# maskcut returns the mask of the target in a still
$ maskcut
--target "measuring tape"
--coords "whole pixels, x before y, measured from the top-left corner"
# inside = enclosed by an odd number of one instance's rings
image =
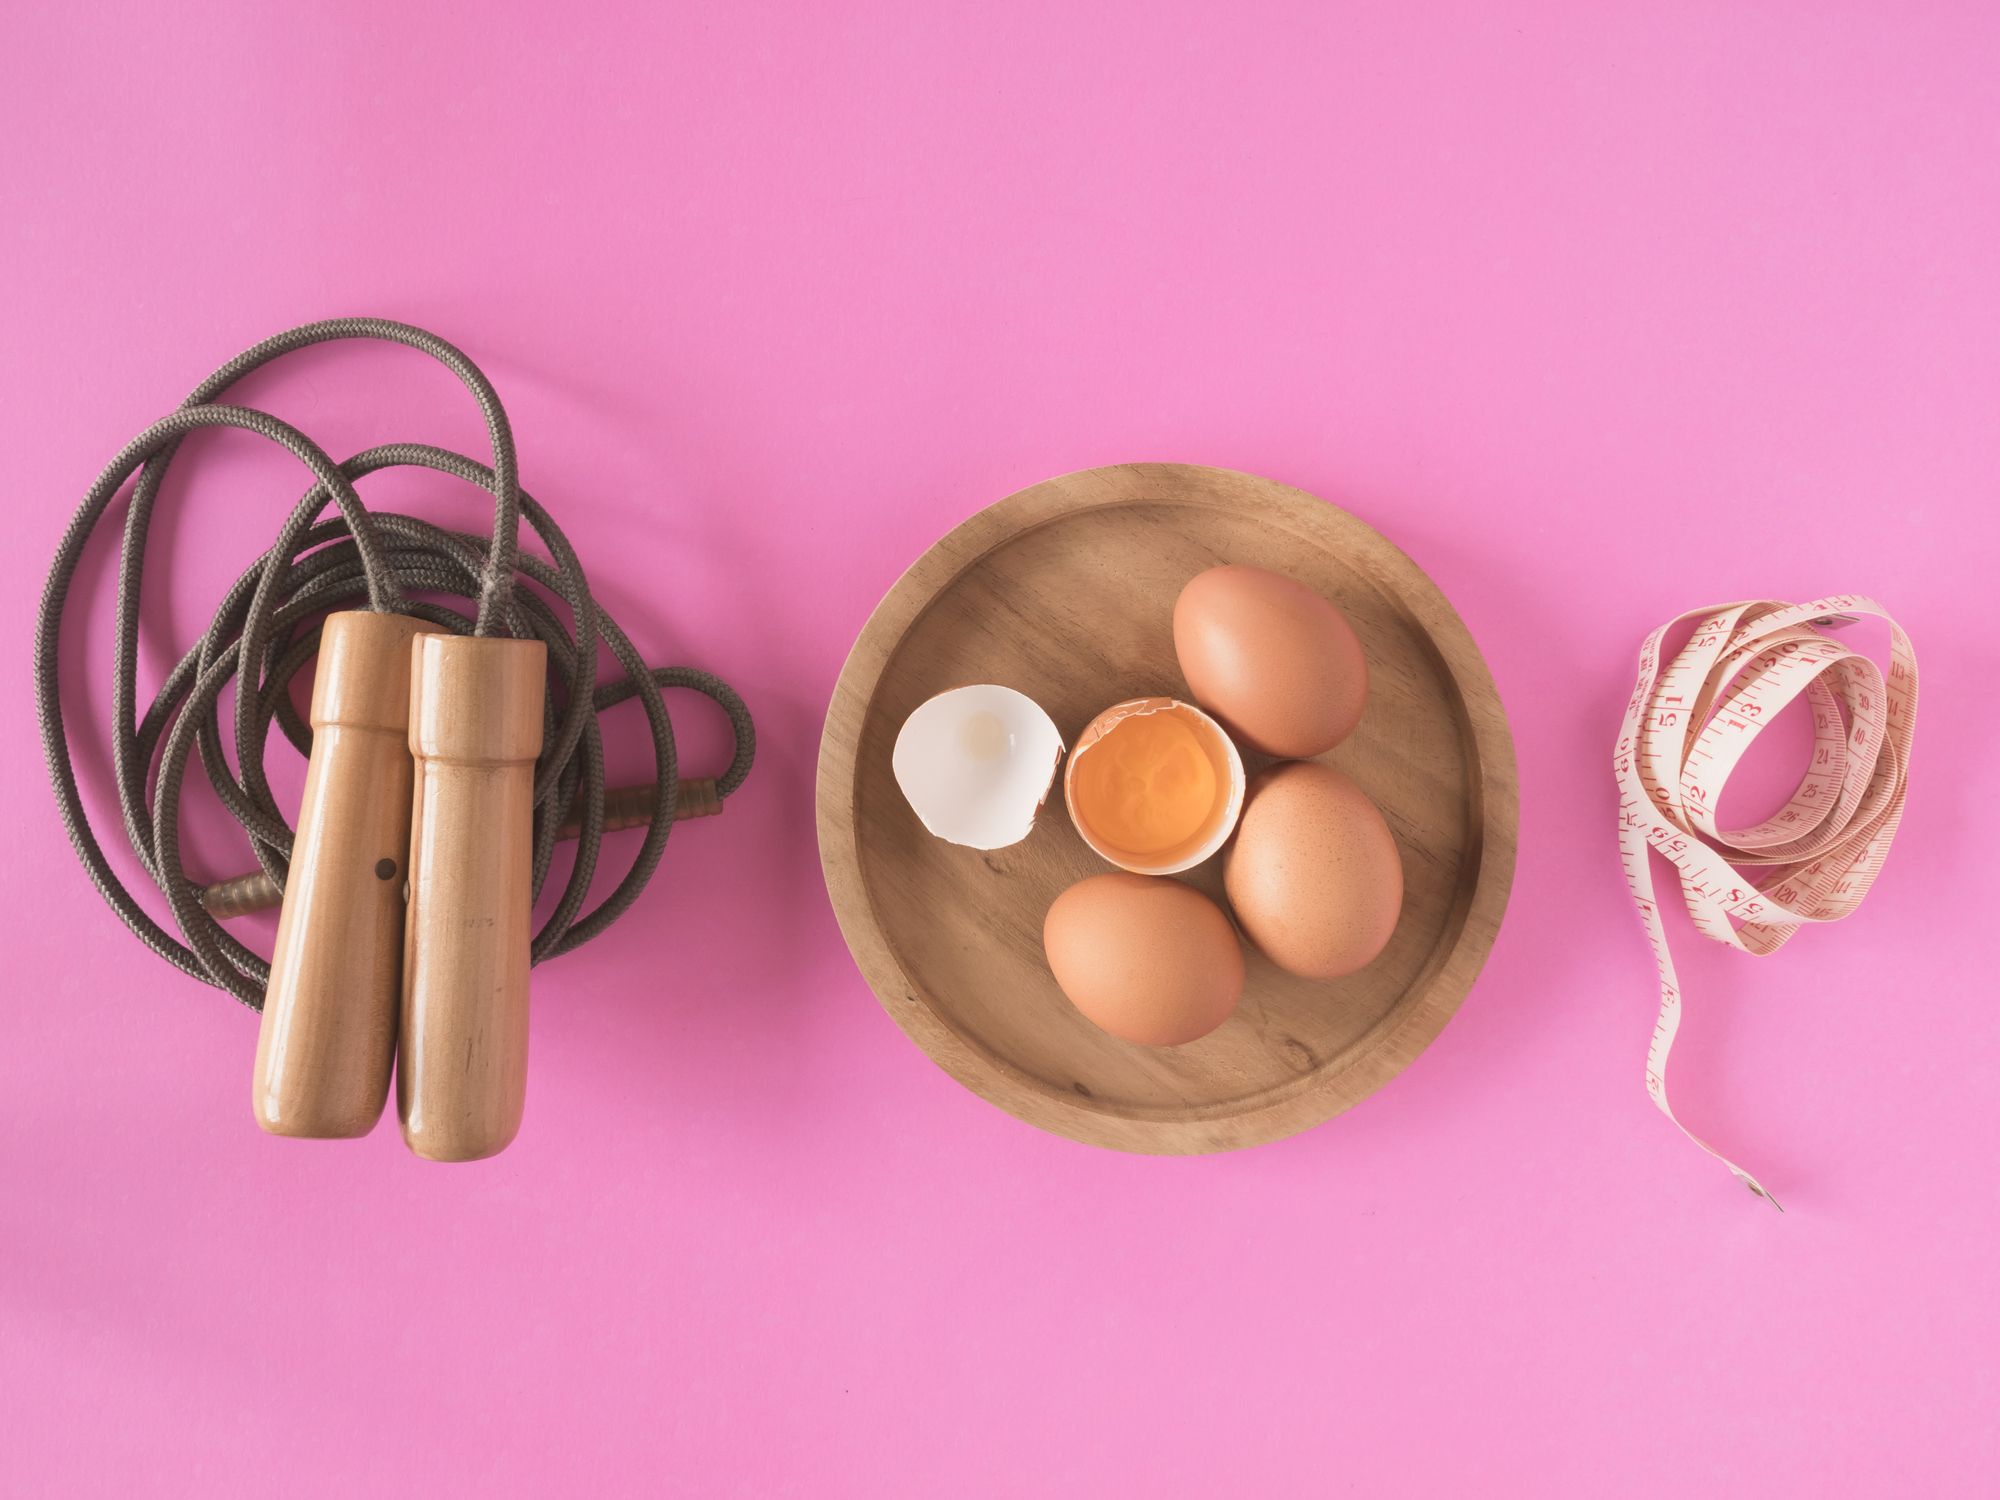
[[[1646,1084],[1654,1103],[1682,1132],[1775,1208],[1778,1202],[1752,1175],[1710,1146],[1675,1117],[1666,1088],[1666,1065],[1682,1019],[1683,999],[1655,896],[1649,850],[1676,866],[1686,907],[1701,934],[1755,956],[1773,953],[1804,924],[1836,921],[1857,909],[1882,868],[1902,814],[1917,700],[1917,666],[1908,636],[1877,602],[1861,596],[1836,595],[1799,606],[1764,599],[1690,612],[1662,625],[1646,639],[1616,751],[1621,862],[1660,973],[1660,1007],[1647,1061]],[[1783,809],[1754,827],[1723,831],[1715,821],[1723,786],[1759,733],[1803,692],[1814,716],[1814,739],[1807,771]],[[1888,672],[1826,633],[1876,615],[1889,625],[1892,645]],[[1669,633],[1692,622],[1690,639],[1662,670],[1660,647]]]

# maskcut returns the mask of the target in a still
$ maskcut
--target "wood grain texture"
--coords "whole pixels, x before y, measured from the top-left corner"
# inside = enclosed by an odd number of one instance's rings
[[[204,908],[219,920],[234,919],[279,906],[283,895],[276,883],[261,869],[210,883],[200,889],[199,898]],[[656,815],[660,798],[660,785],[651,782],[606,790],[603,800],[605,833],[648,826]],[[674,812],[676,822],[720,816],[725,804],[717,795],[715,778],[685,778],[678,781]],[[583,816],[579,806],[574,804],[556,831],[557,840],[574,840],[580,836]],[[397,731],[407,757],[406,730]]]
[[[412,673],[409,742],[415,765],[401,1044],[397,1074],[399,1109],[405,1141],[418,1156],[441,1161],[477,1160],[505,1149],[518,1130],[525,1100],[532,903],[532,809],[534,762],[542,743],[546,648],[541,641],[428,635],[416,640]]]
[[[856,641],[833,692],[818,763],[817,814],[823,873],[846,942],[879,1001],[918,1045],[965,1086],[1034,1125],[1090,1144],[1148,1153],[1197,1153],[1245,1147],[1289,1135],[1338,1114],[1394,1077],[1439,1033],[1471,986],[1497,933],[1513,873],[1518,803],[1513,747],[1498,694],[1474,643],[1444,596],[1409,558],[1359,519],[1285,485],[1228,470],[1137,463],[1086,471],[1039,483],[973,516],[920,557],[883,599]],[[1359,730],[1323,759],[1353,775],[1381,807],[1396,837],[1407,879],[1403,916],[1385,953],[1360,974],[1329,982],[1292,978],[1251,951],[1243,1004],[1217,1032],[1186,1046],[1153,1050],[1108,1037],[1070,1007],[1049,974],[1039,940],[1044,913],[1070,883],[1108,868],[1080,839],[1054,797],[1025,842],[985,855],[931,838],[908,808],[890,772],[891,746],[904,717],[933,693],[975,681],[1008,684],[1041,702],[1070,741],[1106,703],[1151,693],[1187,694],[1172,651],[1171,607],[1188,578],[1224,561],[1251,564],[1291,575],[1333,599],[1353,622],[1369,658],[1372,695]],[[1221,900],[1219,860],[1179,877]]]
[[[309,717],[314,734],[260,1027],[252,1084],[253,1113],[263,1129],[274,1134],[322,1138],[363,1136],[373,1129],[386,1099],[396,1044],[403,950],[403,892],[411,816],[412,761],[407,740],[411,639],[431,628],[419,619],[397,614],[343,611],[324,621]]]

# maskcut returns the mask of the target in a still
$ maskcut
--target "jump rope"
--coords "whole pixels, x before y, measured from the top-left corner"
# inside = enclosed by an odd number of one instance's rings
[[[523,953],[497,958],[463,944],[445,953],[469,1051],[489,1045],[479,986],[572,950],[601,934],[631,908],[657,869],[676,818],[713,812],[745,782],[755,751],[754,724],[740,696],[716,675],[688,667],[650,667],[591,593],[578,555],[548,512],[520,487],[511,425],[492,383],[459,349],[421,328],[377,318],[342,318],[307,324],[258,343],[202,381],[179,408],[134,437],[98,475],[65,531],[40,602],[34,652],[40,732],[63,824],[96,888],[124,923],[163,960],[263,1011],[274,969],[217,920],[286,892],[296,837],[271,793],[264,760],[274,722],[302,754],[314,755],[315,733],[292,702],[291,682],[341,621],[375,641],[383,622],[341,612],[360,601],[368,614],[404,622],[390,652],[333,676],[322,661],[314,703],[349,692],[346,739],[382,741],[400,728],[402,685],[430,673],[434,701],[410,704],[410,752],[423,762],[417,720],[426,718],[438,766],[415,773],[432,791],[430,822],[457,819],[480,849],[435,852],[428,881],[391,846],[337,877],[374,913],[430,892],[439,913],[431,928],[520,925]],[[139,714],[136,663],[147,541],[163,484],[186,436],[217,427],[255,433],[294,454],[312,478],[267,551],[236,579],[205,630]],[[390,443],[337,462],[301,431],[276,417],[222,399],[242,378],[298,349],[347,339],[384,341],[421,351],[451,371],[476,401],[489,434],[491,465],[430,444]],[[111,758],[125,834],[142,869],[166,900],[179,936],[157,923],[110,867],[78,793],[57,673],[64,608],[85,547],[130,480],[117,577]],[[397,466],[447,473],[492,495],[495,519],[489,537],[449,531],[416,517],[364,507],[355,483]],[[204,889],[185,870],[179,825],[183,782],[196,755],[219,800],[246,833],[260,873]],[[723,774],[686,794],[662,688],[686,688],[714,700],[728,718],[734,750]],[[653,785],[607,794],[600,715],[636,697],[653,744]],[[498,793],[492,765],[472,754],[455,780],[444,773],[469,719],[490,708],[514,720],[510,744],[527,745],[520,798]],[[584,911],[607,826],[647,826],[626,875],[598,906]],[[524,867],[498,896],[475,890],[496,837],[517,810]],[[530,941],[520,898],[539,899],[560,837],[576,838],[574,864],[554,908]],[[353,1036],[290,1037],[298,1067],[336,1066]],[[335,963],[357,934],[352,915],[291,945]],[[379,1015],[359,1042],[386,1087],[388,1055]],[[451,639],[535,644],[522,651],[451,655]],[[554,561],[519,550],[523,517]],[[600,641],[624,670],[620,678],[598,681]],[[524,576],[567,606],[568,623],[535,591],[516,586]],[[385,828],[413,816],[388,793]],[[405,1073],[415,1060],[407,1015],[402,1036]],[[219,699],[232,680],[237,685],[226,723]],[[473,600],[470,616],[434,596]],[[306,1128],[282,1133],[353,1134],[359,1130]],[[509,908],[497,915],[478,906],[490,896]],[[519,1060],[502,1056],[490,1065],[506,1074]],[[281,954],[295,913],[280,920]],[[311,1032],[326,1016],[288,1026]]]

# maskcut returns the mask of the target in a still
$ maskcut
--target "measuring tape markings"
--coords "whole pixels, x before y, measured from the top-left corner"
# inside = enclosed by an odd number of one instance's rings
[[[1694,1134],[1674,1114],[1666,1087],[1666,1063],[1682,1020],[1683,998],[1656,899],[1649,854],[1656,851],[1676,867],[1688,913],[1702,935],[1760,957],[1776,951],[1804,924],[1835,921],[1856,910],[1882,867],[1902,814],[1915,713],[1918,673],[1908,636],[1878,603],[1859,595],[1837,595],[1799,606],[1766,599],[1688,612],[1652,631],[1642,647],[1637,684],[1626,708],[1614,762],[1619,791],[1620,860],[1660,975],[1660,1006],[1647,1059],[1646,1086],[1657,1107],[1689,1138],[1775,1207],[1778,1203],[1756,1178]],[[1782,809],[1752,828],[1722,831],[1715,821],[1722,788],[1762,730],[1803,693],[1815,718],[1808,769]],[[1864,616],[1881,617],[1892,633],[1889,672],[1826,634]],[[1694,632],[1669,664],[1660,668],[1665,637],[1691,621]]]

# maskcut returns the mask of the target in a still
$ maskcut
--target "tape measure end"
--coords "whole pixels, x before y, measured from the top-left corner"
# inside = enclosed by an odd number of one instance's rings
[[[1732,1166],[1731,1171],[1737,1178],[1752,1194],[1768,1203],[1777,1211],[1782,1214],[1785,1210],[1774,1196],[1750,1175]]]

